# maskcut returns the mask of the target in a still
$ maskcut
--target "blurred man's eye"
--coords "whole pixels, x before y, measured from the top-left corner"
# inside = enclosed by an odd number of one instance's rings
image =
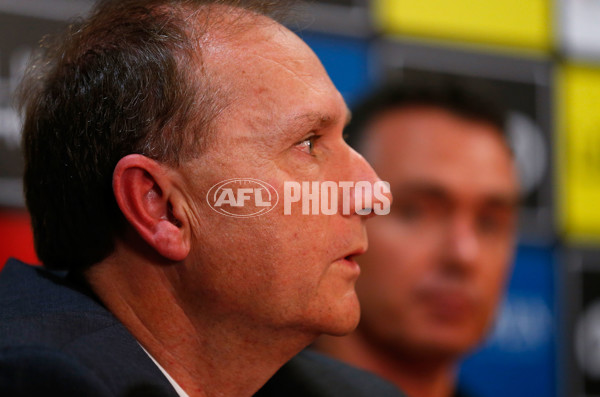
[[[512,216],[503,214],[484,214],[479,216],[477,220],[477,226],[480,233],[485,234],[502,234],[507,233],[511,231],[512,220]]]
[[[407,222],[412,222],[417,221],[424,216],[424,208],[416,203],[399,203],[393,210],[396,216]]]
[[[487,216],[483,216],[478,219],[478,228],[480,232],[485,233],[492,233],[498,231],[501,227],[500,222],[493,218],[495,217]]]
[[[400,199],[395,202],[396,204],[392,210],[398,218],[405,222],[416,223],[416,222],[429,224],[432,223],[442,222],[446,212],[444,204],[435,199],[426,197],[418,197],[404,200]]]

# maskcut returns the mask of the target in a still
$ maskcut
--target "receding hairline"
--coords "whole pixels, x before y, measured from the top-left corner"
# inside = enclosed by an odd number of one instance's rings
[[[245,40],[249,33],[258,29],[264,31],[266,27],[276,27],[284,30],[288,30],[275,15],[263,12],[259,7],[246,7],[247,4],[262,2],[226,1],[211,1],[203,3],[191,0],[175,4],[162,4],[159,8],[173,9],[177,13],[176,17],[184,23],[183,29],[187,36],[189,46],[187,55],[193,63],[191,68],[189,64],[183,64],[178,60],[179,66],[190,80],[201,78],[205,80],[203,85],[212,87],[210,90],[217,104],[211,119],[211,124],[216,121],[223,112],[235,102],[235,93],[239,88],[229,74],[222,71],[219,65],[217,53],[230,50],[237,50],[236,47]],[[214,143],[214,134],[209,134],[212,138],[208,137],[206,144]]]

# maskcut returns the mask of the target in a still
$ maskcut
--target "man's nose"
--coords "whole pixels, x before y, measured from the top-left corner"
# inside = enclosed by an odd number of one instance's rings
[[[455,269],[459,269],[463,272],[468,272],[476,265],[480,252],[481,246],[474,223],[468,217],[457,215],[449,222],[446,238],[446,243],[444,249],[445,263]]]
[[[393,198],[389,188],[389,184],[381,180],[371,166],[364,157],[351,148],[351,154],[350,181],[354,182],[354,187],[351,191],[350,196],[350,215],[358,215],[367,218],[380,214],[388,214]]]

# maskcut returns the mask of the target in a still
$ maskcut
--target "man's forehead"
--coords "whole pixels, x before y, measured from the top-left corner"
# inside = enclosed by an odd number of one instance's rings
[[[215,61],[215,66],[228,74],[227,78],[234,79],[241,83],[251,87],[256,85],[255,79],[259,74],[261,79],[270,79],[274,74],[279,75],[281,72],[304,82],[307,86],[311,86],[315,89],[325,89],[332,84],[325,69],[312,49],[296,34],[284,26],[274,21],[257,15],[258,23],[252,25],[245,30],[219,37],[211,49],[210,58]]]
[[[445,191],[448,195],[459,196],[484,197],[491,196],[504,196],[510,199],[518,197],[518,180],[516,168],[508,156],[502,161],[472,161],[468,159],[459,163],[454,157],[446,160],[440,160],[434,156],[424,156],[417,154],[410,157],[403,155],[407,152],[398,153],[395,157],[391,157],[392,152],[374,162],[374,168],[380,177],[394,185],[401,185],[413,187],[427,187],[436,189],[423,189],[424,191],[437,189]],[[460,152],[460,147],[454,149]]]
[[[411,130],[402,128],[396,129],[391,125],[386,131],[373,129],[369,131],[365,143],[365,151],[375,170],[381,178],[388,181],[393,186],[400,186],[401,191],[408,192],[437,193],[433,196],[468,197],[478,200],[512,203],[518,202],[518,181],[514,160],[495,131],[454,131],[422,129]]]
[[[268,17],[249,13],[243,10],[237,10],[236,14],[228,15],[224,15],[219,19],[222,21],[206,34],[201,44],[209,46],[213,51],[218,53],[223,50],[232,49],[241,51],[239,55],[242,56],[250,55],[258,49],[264,54],[269,51],[283,50],[305,42],[290,30],[276,21]]]
[[[205,60],[205,65],[216,73],[219,80],[227,87],[230,105],[222,115],[242,127],[246,126],[250,127],[247,133],[236,134],[258,137],[286,136],[282,132],[302,131],[306,129],[321,129],[337,123],[343,124],[349,120],[350,113],[343,99],[333,84],[316,55],[298,36],[281,25],[271,20],[259,24],[233,36],[222,36],[211,49]]]
[[[366,153],[375,160],[394,159],[394,163],[413,162],[429,164],[446,164],[450,166],[459,167],[463,166],[469,168],[474,165],[510,168],[514,167],[514,159],[499,131],[493,126],[477,121],[458,118],[440,118],[436,120],[427,117],[427,113],[396,112],[379,116],[366,130]]]

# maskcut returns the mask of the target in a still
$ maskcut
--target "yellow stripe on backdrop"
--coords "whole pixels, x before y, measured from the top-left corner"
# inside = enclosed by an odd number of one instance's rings
[[[600,68],[571,64],[561,65],[558,72],[557,99],[560,120],[557,135],[559,204],[561,229],[568,241],[584,243],[600,241]]]
[[[551,4],[554,0],[373,0],[376,21],[385,32],[432,38],[542,50],[549,50],[552,44],[551,25]]]

